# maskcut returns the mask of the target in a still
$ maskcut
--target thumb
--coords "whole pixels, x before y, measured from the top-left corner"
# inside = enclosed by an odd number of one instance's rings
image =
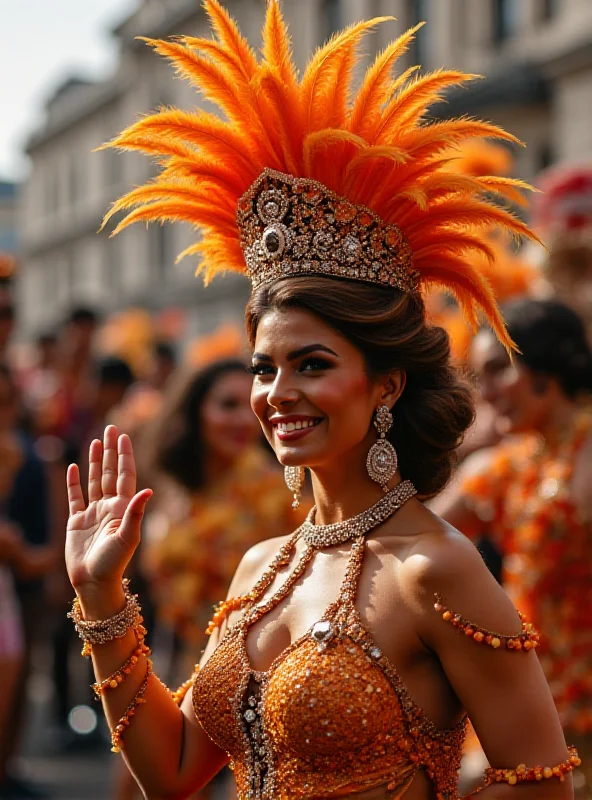
[[[139,543],[141,536],[141,524],[147,504],[153,494],[152,489],[144,489],[136,494],[130,502],[124,514],[120,529],[120,534],[125,543],[132,547],[136,547]]]

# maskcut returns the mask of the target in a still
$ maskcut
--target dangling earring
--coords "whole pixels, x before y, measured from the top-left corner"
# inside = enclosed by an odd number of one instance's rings
[[[288,467],[290,466],[284,468],[284,476],[287,487],[293,493],[294,497],[292,505],[292,508],[297,509],[300,504],[300,497],[305,478],[305,467]]]
[[[392,444],[386,439],[386,435],[393,426],[393,417],[388,406],[383,404],[376,412],[374,424],[379,434],[379,440],[370,448],[366,464],[368,473],[371,479],[380,484],[384,492],[388,491],[388,484],[397,471],[398,461],[396,451]]]

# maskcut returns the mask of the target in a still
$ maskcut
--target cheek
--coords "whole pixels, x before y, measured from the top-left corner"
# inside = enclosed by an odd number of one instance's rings
[[[343,433],[343,424],[347,425],[353,437],[358,437],[361,433],[365,435],[372,409],[373,399],[371,395],[371,388],[369,379],[364,371],[353,371],[349,372],[344,370],[330,374],[312,385],[309,394],[310,399],[329,420],[329,430],[337,428]]]
[[[269,407],[267,400],[268,393],[270,387],[263,385],[254,383],[251,390],[250,401],[250,409],[263,425],[266,421]]]

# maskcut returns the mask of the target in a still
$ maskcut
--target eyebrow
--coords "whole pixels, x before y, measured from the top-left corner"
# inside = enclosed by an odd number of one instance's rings
[[[320,351],[328,353],[338,358],[339,356],[331,349],[321,344],[317,343],[300,348],[287,354],[287,360],[292,361],[311,353]],[[271,362],[273,359],[268,355],[256,352],[252,355],[253,360],[257,360]]]

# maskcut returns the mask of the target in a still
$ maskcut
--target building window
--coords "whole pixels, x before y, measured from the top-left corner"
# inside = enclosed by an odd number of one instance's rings
[[[341,4],[341,0],[323,0],[322,12],[323,18],[323,35],[324,41],[328,41],[333,35],[335,33],[341,29],[342,25]]]
[[[424,67],[428,66],[429,57],[427,45],[426,32],[427,25],[419,30],[410,48],[410,60],[413,65],[418,64]],[[409,9],[409,26],[412,27],[421,22],[428,21],[429,13],[430,0],[410,0]]]
[[[79,163],[76,154],[72,154],[69,163],[68,189],[69,195],[69,200],[71,205],[75,205],[80,198],[82,193],[81,180],[81,172],[79,168]]]
[[[45,206],[45,213],[48,215],[52,215],[59,209],[59,193],[58,176],[55,171],[52,170],[46,177],[43,183],[44,188]]]
[[[550,143],[544,143],[539,148],[537,154],[537,171],[541,171],[546,169],[552,165],[555,161],[554,157],[553,148]]]
[[[556,15],[558,10],[559,0],[539,0],[540,4],[540,17],[542,21],[546,21],[552,19]]]
[[[492,21],[493,40],[498,45],[504,42],[515,34],[517,28],[519,4],[514,0],[493,0],[492,5],[493,16]]]

